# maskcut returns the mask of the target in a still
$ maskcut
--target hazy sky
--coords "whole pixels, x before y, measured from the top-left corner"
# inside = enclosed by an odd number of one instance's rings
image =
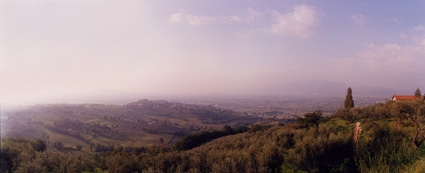
[[[45,101],[52,98],[79,97],[112,92],[121,93],[157,94],[248,93],[277,84],[314,79],[341,82],[351,86],[377,86],[403,90],[414,90],[418,87],[425,89],[425,1],[420,0],[412,1],[387,0],[383,1],[354,1],[246,0],[180,0],[164,1],[152,0],[122,1],[100,0],[1,0],[0,8],[0,101],[5,102],[36,101]]]

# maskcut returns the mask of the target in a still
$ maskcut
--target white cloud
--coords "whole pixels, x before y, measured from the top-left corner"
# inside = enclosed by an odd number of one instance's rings
[[[404,39],[408,38],[408,35],[404,33],[400,33],[400,38]]]
[[[414,39],[412,39],[412,44],[408,45],[394,44],[383,44],[379,45],[375,44],[370,44],[366,45],[366,49],[360,52],[356,56],[333,60],[334,69],[333,73],[339,75],[339,78],[346,79],[349,75],[351,80],[358,82],[356,83],[381,84],[386,84],[392,86],[400,86],[400,80],[407,81],[411,83],[416,83],[421,80],[422,74],[425,74],[425,69],[423,68],[425,65],[425,39],[422,39],[422,42]],[[420,32],[424,33],[425,29],[419,26],[412,29],[414,33]],[[399,37],[409,37],[405,34],[401,33]]]
[[[361,26],[365,25],[366,21],[365,17],[362,15],[350,15],[350,17],[355,24],[356,22],[356,24]]]
[[[366,66],[370,68],[386,68],[393,69],[397,71],[405,71],[410,68],[418,65],[423,63],[419,57],[424,57],[425,53],[420,47],[416,46],[403,46],[396,44],[389,44],[379,45],[369,44],[367,50],[359,53],[359,57],[358,61]]]
[[[271,33],[281,36],[286,37],[294,37],[307,38],[313,34],[314,28],[317,24],[317,19],[315,10],[311,7],[303,5],[293,7],[294,11],[290,13],[282,15],[277,11],[273,10],[271,13],[277,23],[273,24],[270,29]]]
[[[412,32],[425,32],[425,26],[420,25],[418,26],[417,26],[411,29]]]
[[[236,22],[238,22],[242,21],[242,18],[240,16],[234,15],[235,16],[230,16],[228,19],[228,20]]]
[[[245,19],[247,22],[251,22],[259,20],[263,17],[263,13],[257,11],[251,8],[247,9],[247,11],[248,15],[245,18]]]
[[[249,8],[246,10],[246,14],[240,15],[218,16],[202,16],[185,13],[175,13],[170,16],[169,21],[175,23],[179,23],[183,24],[183,23],[191,25],[208,25],[222,22],[229,23],[239,23],[244,22],[248,23],[257,21],[261,20],[264,14],[253,9]]]
[[[403,23],[401,22],[403,21],[395,17],[391,17],[393,18],[388,19],[388,21],[393,22],[399,24]]]
[[[420,25],[416,27],[415,27],[410,30],[411,34],[411,37],[412,41],[413,41],[419,45],[424,46],[425,49],[425,26]]]
[[[425,26],[419,25],[409,30],[409,34],[403,33],[405,32],[400,33],[400,38],[405,39],[409,39],[411,40],[419,46],[425,46]]]
[[[339,59],[335,61],[337,65],[342,68],[351,69],[358,69],[382,71],[391,71],[399,73],[404,72],[411,70],[420,69],[424,64],[425,54],[425,50],[423,47],[416,45],[404,46],[396,44],[386,44],[380,45],[371,44],[367,45],[367,49],[359,53],[354,57],[349,58]]]
[[[229,24],[247,25],[248,29],[243,30],[240,35],[250,35],[264,33],[269,33],[284,37],[291,37],[308,38],[314,33],[314,29],[318,22],[315,8],[304,5],[293,6],[293,11],[287,14],[283,14],[276,10],[266,10],[262,12],[251,8],[247,9],[244,14],[240,14],[224,16],[211,16],[195,15],[184,12],[180,12],[172,14],[169,19],[169,22],[174,23],[193,25]]]
[[[176,13],[172,14],[169,20],[170,22],[179,23],[186,23],[190,25],[209,25],[215,23],[217,19],[216,17],[198,16],[189,14],[179,13]]]

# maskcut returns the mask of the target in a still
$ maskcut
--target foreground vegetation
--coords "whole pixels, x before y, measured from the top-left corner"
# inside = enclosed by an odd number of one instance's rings
[[[181,139],[192,142],[178,142],[174,148],[157,146],[149,147],[136,147],[126,146],[114,147],[112,152],[100,152],[94,156],[55,152],[54,150],[45,149],[41,140],[36,141],[23,138],[8,138],[2,139],[1,166],[3,172],[78,172],[82,171],[91,172],[101,171],[118,172],[398,172],[412,170],[411,164],[415,165],[414,170],[419,172],[421,167],[417,165],[425,155],[425,100],[420,100],[398,102],[393,101],[362,107],[350,107],[339,110],[329,117],[324,117],[321,111],[310,112],[292,124],[269,126],[252,125],[249,129],[227,127],[216,131],[197,133]]]

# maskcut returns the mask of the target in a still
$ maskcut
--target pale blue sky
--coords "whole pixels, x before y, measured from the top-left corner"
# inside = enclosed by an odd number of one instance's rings
[[[279,1],[242,0],[232,1],[183,0],[163,1],[148,0],[144,1],[80,0],[65,1],[61,0],[2,0],[0,4],[0,94],[2,102],[43,102],[56,98],[63,98],[111,92],[122,92],[154,95],[159,94],[209,94],[248,93],[281,83],[310,80],[323,80],[341,82],[351,86],[361,86],[365,85],[384,87],[405,91],[413,91],[418,87],[425,89],[425,1],[301,1],[297,0]]]

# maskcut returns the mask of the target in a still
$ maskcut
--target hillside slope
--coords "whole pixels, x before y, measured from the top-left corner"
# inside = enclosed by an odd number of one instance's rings
[[[329,118],[322,117],[317,119],[318,125],[316,126],[313,119],[300,118],[297,123],[285,126],[278,126],[265,130],[251,131],[246,133],[224,137],[188,151],[172,151],[153,156],[145,155],[145,162],[140,165],[140,169],[151,169],[159,171],[184,172],[289,172],[295,171],[324,172],[400,172],[425,155],[424,135],[425,105],[423,100],[406,102],[390,102],[383,104],[340,110]],[[358,126],[355,138],[353,131],[356,124]]]
[[[80,170],[94,171],[95,169],[113,172],[132,172],[136,171],[157,172],[398,172],[422,169],[418,166],[425,155],[425,100],[416,100],[414,101],[398,102],[390,101],[386,103],[348,109],[341,109],[330,117],[323,117],[320,111],[309,113],[303,118],[298,118],[296,123],[283,126],[265,127],[253,126],[245,133],[222,137],[189,150],[181,150],[159,147],[137,148],[116,150],[105,155],[97,155],[93,158],[87,157],[81,158],[86,165],[80,165]],[[47,163],[42,161],[50,151],[32,153],[37,156],[32,157],[25,155],[14,158],[24,159],[28,157],[25,161],[29,163],[46,163],[46,164],[39,164],[40,170],[48,171],[53,170]],[[8,156],[13,155],[13,149],[16,144],[7,139],[2,141],[2,154]],[[76,164],[80,162],[69,161],[60,164]],[[37,147],[28,147],[32,150]],[[10,162],[15,164],[20,162]]]

